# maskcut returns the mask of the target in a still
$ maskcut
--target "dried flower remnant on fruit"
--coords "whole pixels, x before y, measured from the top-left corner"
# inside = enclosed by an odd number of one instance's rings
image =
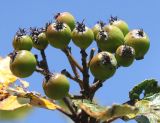
[[[54,19],[57,19],[61,14],[62,13],[57,13],[54,17]]]
[[[143,37],[144,37],[144,33],[143,29],[138,30],[138,34],[137,32],[138,36]]]
[[[59,22],[57,21],[55,25],[55,29],[58,31],[64,30],[62,29],[65,27],[63,22]]]
[[[33,28],[31,26],[30,31],[30,35],[32,36],[33,40],[36,44],[39,44],[38,37],[39,34],[45,31],[44,28],[35,28],[37,27]]]
[[[130,33],[132,34],[132,38],[141,38],[145,37],[145,31],[144,33],[143,29],[136,29],[138,30],[134,30]]]
[[[45,32],[47,30],[48,26],[52,24],[52,21],[50,21],[46,23],[45,26]]]
[[[84,20],[80,23],[81,22],[77,22],[76,30],[79,32],[83,32],[87,29],[84,28],[86,27],[84,23]]]
[[[124,45],[121,51],[121,54],[120,55],[124,57],[133,57],[133,56],[135,53],[134,49],[132,47],[125,45]]]
[[[112,59],[112,57],[108,54],[104,52],[99,53],[102,55],[100,55],[101,59],[101,63],[104,65],[109,64],[111,64],[116,67],[117,65],[117,64],[116,60]]]
[[[99,24],[102,31],[103,27],[107,24],[105,23],[104,22],[100,20],[100,21],[97,22],[97,24]]]
[[[111,63],[111,59],[110,58],[107,54],[103,53],[102,54],[102,61],[101,59],[102,63],[102,64],[106,64]]]
[[[108,33],[105,31],[103,30],[99,32],[98,39],[102,39],[107,40],[108,38]]]
[[[25,28],[19,28],[19,29],[16,33],[17,40],[15,41],[19,41],[21,37],[22,36],[27,34],[27,30],[26,32]]]
[[[31,26],[30,31],[30,37],[32,37],[33,43],[33,47],[39,50],[43,50],[47,48],[46,47],[48,46],[48,39],[47,41],[45,30],[46,32],[45,28],[41,27],[42,28],[35,28],[37,27],[32,28]]]
[[[113,22],[118,20],[118,17],[116,15],[115,17],[111,16],[109,20],[109,23],[112,24]]]

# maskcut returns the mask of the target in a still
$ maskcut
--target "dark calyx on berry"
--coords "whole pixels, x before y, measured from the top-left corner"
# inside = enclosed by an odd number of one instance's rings
[[[58,22],[57,20],[55,27],[56,30],[59,31],[63,29],[65,27],[63,22]]]
[[[116,15],[115,17],[111,16],[109,20],[109,24],[110,22],[111,24],[119,19],[118,18]]]
[[[57,13],[54,17],[54,19],[57,19],[60,15],[62,13]]]
[[[104,22],[100,20],[100,21],[97,22],[97,24],[99,24],[101,28],[102,30],[103,28],[106,24],[105,22],[104,24]]]
[[[138,34],[137,32],[138,36],[143,37],[144,37],[144,33],[143,29],[138,30]]]
[[[102,61],[101,59],[102,63],[103,64],[105,64],[103,65],[111,63],[111,60],[110,56],[104,53],[102,55]]]
[[[45,26],[45,31],[46,31],[49,25],[52,24],[52,21],[50,21],[46,23]]]
[[[125,57],[133,57],[134,53],[133,48],[132,48],[129,46],[125,45],[122,50],[121,55]]]
[[[30,35],[32,36],[33,40],[36,44],[39,44],[38,37],[39,34],[46,31],[45,30],[44,28],[35,28],[37,27],[33,28],[31,26],[30,31]]]
[[[22,36],[27,34],[27,31],[23,28],[18,28],[20,29],[16,32],[17,40],[18,41],[21,37]]]
[[[103,39],[107,40],[108,38],[108,33],[103,30],[102,29],[99,33],[100,38]]]
[[[84,20],[80,23],[81,22],[77,22],[77,24],[76,28],[78,32],[84,32],[85,31],[85,27]]]

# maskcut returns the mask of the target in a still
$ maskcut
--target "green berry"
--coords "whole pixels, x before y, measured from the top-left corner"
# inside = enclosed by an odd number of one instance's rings
[[[149,39],[147,35],[144,31],[139,29],[136,29],[131,31],[126,35],[124,41],[125,39],[125,44],[134,48],[135,50],[135,58],[138,60],[143,59],[145,54],[146,54],[149,49],[150,45],[150,43]]]
[[[116,71],[117,66],[117,62],[115,56],[112,54],[108,52],[101,52],[99,53],[91,59],[90,66],[90,68],[91,72],[96,79],[103,80],[107,79],[114,75],[114,74]]]
[[[17,51],[11,54],[10,69],[13,74],[18,77],[23,78],[30,76],[35,71],[37,63],[35,56],[29,51],[25,50],[19,50],[21,51]]]
[[[46,77],[43,83],[43,88],[46,95],[48,97],[52,99],[57,100],[61,99],[67,95],[69,91],[70,85],[68,80],[64,75],[57,73],[55,74],[54,74],[46,76]]]
[[[119,66],[127,67],[131,65],[133,62],[135,58],[135,50],[131,47],[126,45],[122,45],[118,47],[115,54],[116,59]]]

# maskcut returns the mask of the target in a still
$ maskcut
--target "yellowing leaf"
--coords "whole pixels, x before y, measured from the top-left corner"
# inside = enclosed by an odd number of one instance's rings
[[[29,96],[27,97],[31,99],[30,104],[34,106],[45,108],[50,110],[54,110],[60,107],[49,100],[46,99],[37,95],[35,95],[32,93],[28,94],[27,95]]]
[[[3,86],[1,82],[0,85],[0,90],[1,90]]]
[[[0,83],[6,84],[7,85],[12,83],[16,81],[17,79],[17,77],[12,74],[9,67],[10,59],[10,57],[7,57],[3,59],[1,57],[0,62]]]
[[[29,106],[30,99],[18,97],[16,96],[11,96],[13,95],[9,96],[5,99],[1,101],[0,102],[0,110],[13,110],[21,107],[29,105],[27,106]]]
[[[4,91],[5,87],[4,86],[2,91],[1,89],[0,100],[0,120],[10,120],[22,118],[28,114],[29,112],[30,110],[31,112],[32,106],[29,104],[30,100],[30,99],[14,96],[10,95],[5,89]]]
[[[16,96],[24,98],[29,99],[28,105],[29,103],[30,105],[39,107],[44,108],[51,110],[54,110],[60,107],[53,102],[41,96],[41,95],[34,92],[33,94],[33,92],[25,91],[23,88],[19,87],[15,88],[15,89],[10,87],[9,89],[8,87],[8,92],[13,95],[18,95]]]

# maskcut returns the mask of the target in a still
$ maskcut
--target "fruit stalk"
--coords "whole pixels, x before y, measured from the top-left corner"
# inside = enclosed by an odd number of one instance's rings
[[[103,86],[103,81],[99,80],[95,81],[90,87],[91,98],[92,100],[96,92],[99,88]]]
[[[71,64],[72,65],[76,66],[82,73],[83,71],[83,69],[74,58],[71,53],[72,52],[68,50],[70,49],[65,48],[67,49],[61,50],[64,52],[68,59]],[[77,74],[77,73],[78,72],[74,73]],[[72,67],[72,69],[73,69],[73,68]]]
[[[94,48],[92,48],[90,52],[89,61],[88,60],[88,65],[89,67],[90,62],[94,55],[96,49]]]
[[[78,79],[75,75],[75,77],[70,74],[66,69],[65,69],[60,72],[63,74],[74,81],[78,83],[79,83],[79,84],[81,88],[82,90],[83,88],[83,84],[82,86],[83,82],[79,77]]]
[[[72,116],[76,118],[77,116],[75,109],[72,102],[68,97],[64,97],[63,100],[68,107],[72,114]]]
[[[85,50],[81,49],[81,53],[80,51],[82,57],[81,61],[82,59],[83,73],[82,71],[83,79],[83,84],[85,95],[86,97],[87,95],[89,99],[90,90],[89,92],[89,76],[90,78],[89,73],[89,68],[87,62],[87,56],[88,56]]]
[[[44,50],[40,50],[41,54],[43,60],[42,60],[44,64],[44,69],[49,71],[49,69],[46,57],[45,52]]]

